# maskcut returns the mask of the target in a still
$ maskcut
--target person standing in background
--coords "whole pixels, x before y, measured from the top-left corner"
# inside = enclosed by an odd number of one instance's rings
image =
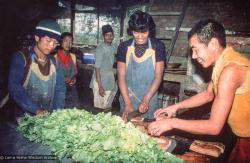
[[[149,119],[153,118],[154,111],[158,108],[157,91],[161,83],[163,74],[165,58],[166,58],[165,45],[154,37],[155,28],[155,24],[151,16],[147,13],[141,11],[137,11],[131,15],[128,23],[129,27],[128,30],[129,34],[133,36],[133,38],[127,41],[121,43],[118,48],[117,57],[118,82],[121,94],[120,101],[122,115],[124,120],[127,120],[128,113],[138,110],[139,112],[144,113],[144,117]]]
[[[56,56],[62,64],[64,75],[64,80],[66,85],[66,89],[65,108],[81,107],[80,106],[80,102],[76,86],[76,78],[78,71],[77,69],[76,56],[75,54],[71,53],[71,50],[73,42],[73,36],[72,34],[68,32],[64,32],[61,36],[61,45],[57,52]]]
[[[29,49],[27,49],[24,51],[19,51],[14,54],[12,58],[10,67],[8,85],[9,93],[10,95],[18,106],[18,109],[16,109],[16,116],[17,122],[21,116],[22,117],[25,112],[35,115],[44,114],[55,109],[64,108],[65,101],[65,86],[64,82],[63,71],[60,63],[52,56],[50,54],[56,47],[59,43],[61,33],[59,24],[55,21],[51,19],[44,19],[38,23],[34,32],[35,45]],[[26,68],[27,66],[27,75],[25,74]]]
[[[91,82],[90,83],[90,88],[92,88],[94,97],[94,107],[100,108],[103,109],[107,109],[112,107],[112,103],[114,99],[115,95],[117,91],[117,85],[115,79],[113,68],[115,55],[116,54],[117,46],[112,43],[114,38],[114,33],[112,27],[108,24],[103,26],[102,27],[102,32],[104,40],[104,42],[99,45],[96,50],[95,56],[95,60],[94,71]]]

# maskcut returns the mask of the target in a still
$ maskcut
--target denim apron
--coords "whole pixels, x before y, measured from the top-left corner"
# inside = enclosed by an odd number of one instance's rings
[[[135,54],[134,40],[131,45],[130,47],[129,45],[126,55],[126,81],[128,89],[131,102],[133,106],[134,111],[138,109],[140,102],[143,98],[147,92],[154,79],[155,71],[155,52],[152,48],[152,46],[150,41],[148,38],[148,48],[145,52],[141,57],[137,57]],[[158,93],[156,92],[150,101],[148,110],[144,115],[143,113],[143,117],[151,119],[153,116],[154,111],[158,108],[158,104],[157,99]],[[124,109],[124,101],[121,95],[120,98],[121,110],[123,113]]]
[[[53,105],[53,101],[54,93],[56,82],[56,68],[52,60],[48,58],[50,63],[50,71],[48,75],[43,75],[40,71],[38,65],[35,61],[35,55],[32,55],[31,58],[31,63],[29,71],[27,75],[27,77],[24,83],[24,87],[32,101],[36,103],[41,108],[45,108],[49,110],[49,111],[52,109]]]

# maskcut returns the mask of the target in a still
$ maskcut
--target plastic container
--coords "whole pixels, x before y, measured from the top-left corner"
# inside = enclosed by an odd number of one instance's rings
[[[81,59],[82,63],[85,64],[94,64],[95,62],[95,55],[90,53],[83,53]]]

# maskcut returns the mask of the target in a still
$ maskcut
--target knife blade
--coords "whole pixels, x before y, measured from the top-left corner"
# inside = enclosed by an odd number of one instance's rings
[[[128,114],[127,121],[130,121],[132,118],[137,117],[143,115],[143,113],[141,113],[137,110],[129,113]]]
[[[144,120],[142,121],[147,122],[153,122],[157,120],[154,118],[150,119],[148,118],[144,118]]]
[[[141,103],[141,99],[138,98],[132,90],[128,87],[129,94],[130,98],[132,96],[140,103]]]
[[[189,151],[191,145],[194,141],[193,139],[189,139],[181,136],[175,135],[174,135],[170,137],[171,139],[175,140],[177,144],[176,145],[175,149],[172,150],[172,153],[175,154],[183,154],[188,151]]]

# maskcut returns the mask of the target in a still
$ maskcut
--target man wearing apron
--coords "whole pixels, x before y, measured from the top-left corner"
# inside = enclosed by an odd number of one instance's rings
[[[139,112],[144,113],[143,117],[151,119],[153,116],[154,111],[158,108],[158,103],[157,98],[158,94],[157,91],[161,82],[164,68],[164,63],[166,55],[165,48],[164,44],[156,39],[152,38],[153,34],[154,36],[155,25],[151,16],[147,13],[140,11],[136,11],[130,18],[129,23],[129,27],[128,31],[133,37],[133,38],[120,44],[118,48],[117,57],[118,82],[121,94],[120,100],[121,110],[124,120],[127,120],[128,113],[134,111],[138,110]]]
[[[65,32],[61,34],[60,47],[57,51],[56,58],[61,62],[64,75],[64,80],[66,88],[65,101],[65,108],[75,108],[73,107],[79,108],[80,106],[80,101],[78,95],[76,83],[77,83],[77,77],[78,71],[77,67],[76,56],[72,51],[73,40],[73,36],[72,34],[68,32]]]
[[[13,55],[12,60],[10,67],[8,86],[10,95],[18,106],[18,109],[16,109],[16,118],[17,120],[25,114],[23,113],[29,113],[35,115],[44,114],[55,109],[64,108],[65,92],[65,88],[63,70],[60,63],[55,60],[50,54],[54,50],[58,44],[61,35],[60,28],[59,24],[55,21],[51,19],[44,19],[39,22],[34,32],[35,45],[28,50],[27,55],[30,61],[27,76],[25,76],[25,65],[28,64],[28,59],[25,59],[24,53],[17,52]]]

